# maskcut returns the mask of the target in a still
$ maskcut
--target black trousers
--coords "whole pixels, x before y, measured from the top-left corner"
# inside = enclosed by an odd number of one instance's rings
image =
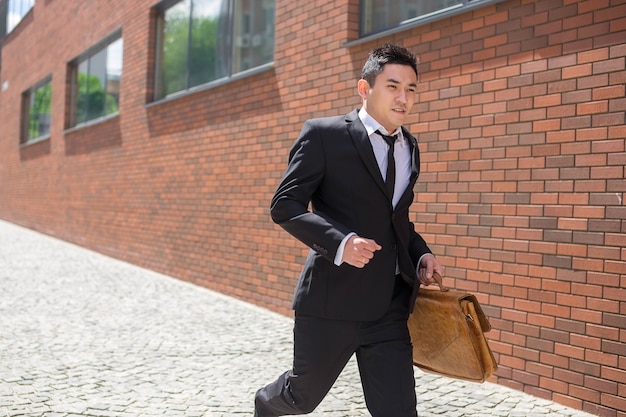
[[[258,391],[255,398],[255,416],[264,417],[305,414],[312,412],[324,398],[354,353],[357,359],[362,386],[367,407],[373,417],[417,417],[416,406],[415,383],[412,360],[412,348],[406,323],[409,311],[410,288],[403,280],[396,278],[396,286],[390,308],[381,319],[371,322],[362,322],[331,320],[296,314],[294,328],[294,368],[284,373],[274,382]]]

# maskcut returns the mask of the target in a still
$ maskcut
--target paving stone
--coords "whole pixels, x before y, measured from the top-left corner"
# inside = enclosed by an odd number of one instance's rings
[[[272,380],[290,366],[292,349],[292,323],[291,319],[206,289],[134,266],[6,222],[0,221],[0,317],[0,417],[251,417],[255,390]],[[420,417],[511,417],[515,416],[590,417],[588,414],[491,383],[480,384],[443,378],[416,370],[416,389]],[[356,362],[352,359],[324,401],[310,417],[370,417],[364,402]]]

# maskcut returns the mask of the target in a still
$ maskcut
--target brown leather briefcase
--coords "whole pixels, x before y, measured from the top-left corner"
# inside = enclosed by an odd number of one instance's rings
[[[483,333],[491,329],[490,324],[474,295],[450,290],[444,287],[440,276],[435,274],[440,289],[421,288],[416,300],[414,309],[408,320],[408,326],[413,346],[413,363],[424,371],[454,378],[478,382],[483,382],[496,371],[498,365]]]

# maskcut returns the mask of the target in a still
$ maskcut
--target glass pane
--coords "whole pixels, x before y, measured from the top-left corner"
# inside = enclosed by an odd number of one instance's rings
[[[233,73],[244,71],[273,61],[274,43],[274,0],[235,0],[234,27],[233,64]]]
[[[361,31],[363,35],[377,32],[397,26],[417,17],[423,16],[455,6],[464,4],[464,0],[362,0],[361,23]]]
[[[75,119],[77,124],[87,121],[89,97],[89,70],[88,72],[89,65],[89,61],[85,60],[78,65],[76,77],[77,77],[76,108],[76,114]]]
[[[123,54],[123,40],[120,38],[112,43],[107,47],[106,60],[106,87],[105,110],[105,115],[116,113],[119,111],[119,88],[122,70]]]
[[[9,0],[7,10],[7,33],[11,32],[19,23],[22,19],[30,10],[34,5],[34,0]]]
[[[50,133],[50,122],[51,90],[51,83],[48,83],[36,89],[30,96],[29,118],[28,131],[28,139],[32,139],[47,135]]]
[[[190,0],[184,0],[166,11],[164,17],[162,39],[162,76],[161,83],[163,96],[186,89],[188,44],[189,32],[189,19],[191,11],[191,5]]]
[[[89,62],[88,93],[88,105],[87,103],[88,113],[87,117],[89,121],[104,115],[105,91],[106,81],[107,49],[105,48],[90,57]]]
[[[274,49],[274,30],[275,0],[183,0],[164,12],[161,22],[161,52],[157,68],[156,97],[160,98],[170,94],[221,79],[226,78],[235,73],[259,66],[273,61]]]
[[[228,30],[227,0],[195,0],[192,5],[191,38],[189,68],[189,88],[228,76],[227,67],[224,60],[218,56],[218,42],[223,42],[227,36]]]

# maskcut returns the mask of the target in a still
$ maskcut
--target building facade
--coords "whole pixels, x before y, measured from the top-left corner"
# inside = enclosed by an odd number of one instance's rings
[[[626,94],[626,0],[455,0],[449,1],[329,0],[135,0],[37,0],[11,20],[2,43],[0,74],[0,218],[103,253],[289,315],[291,294],[308,249],[270,222],[268,204],[286,165],[289,149],[307,118],[347,113],[361,104],[355,89],[363,61],[371,48],[390,40],[410,48],[420,59],[419,95],[408,127],[418,138],[423,163],[411,218],[445,267],[448,286],[476,293],[494,328],[488,335],[500,367],[492,381],[602,416],[626,417]],[[3,0],[0,10],[12,11],[11,1]]]

